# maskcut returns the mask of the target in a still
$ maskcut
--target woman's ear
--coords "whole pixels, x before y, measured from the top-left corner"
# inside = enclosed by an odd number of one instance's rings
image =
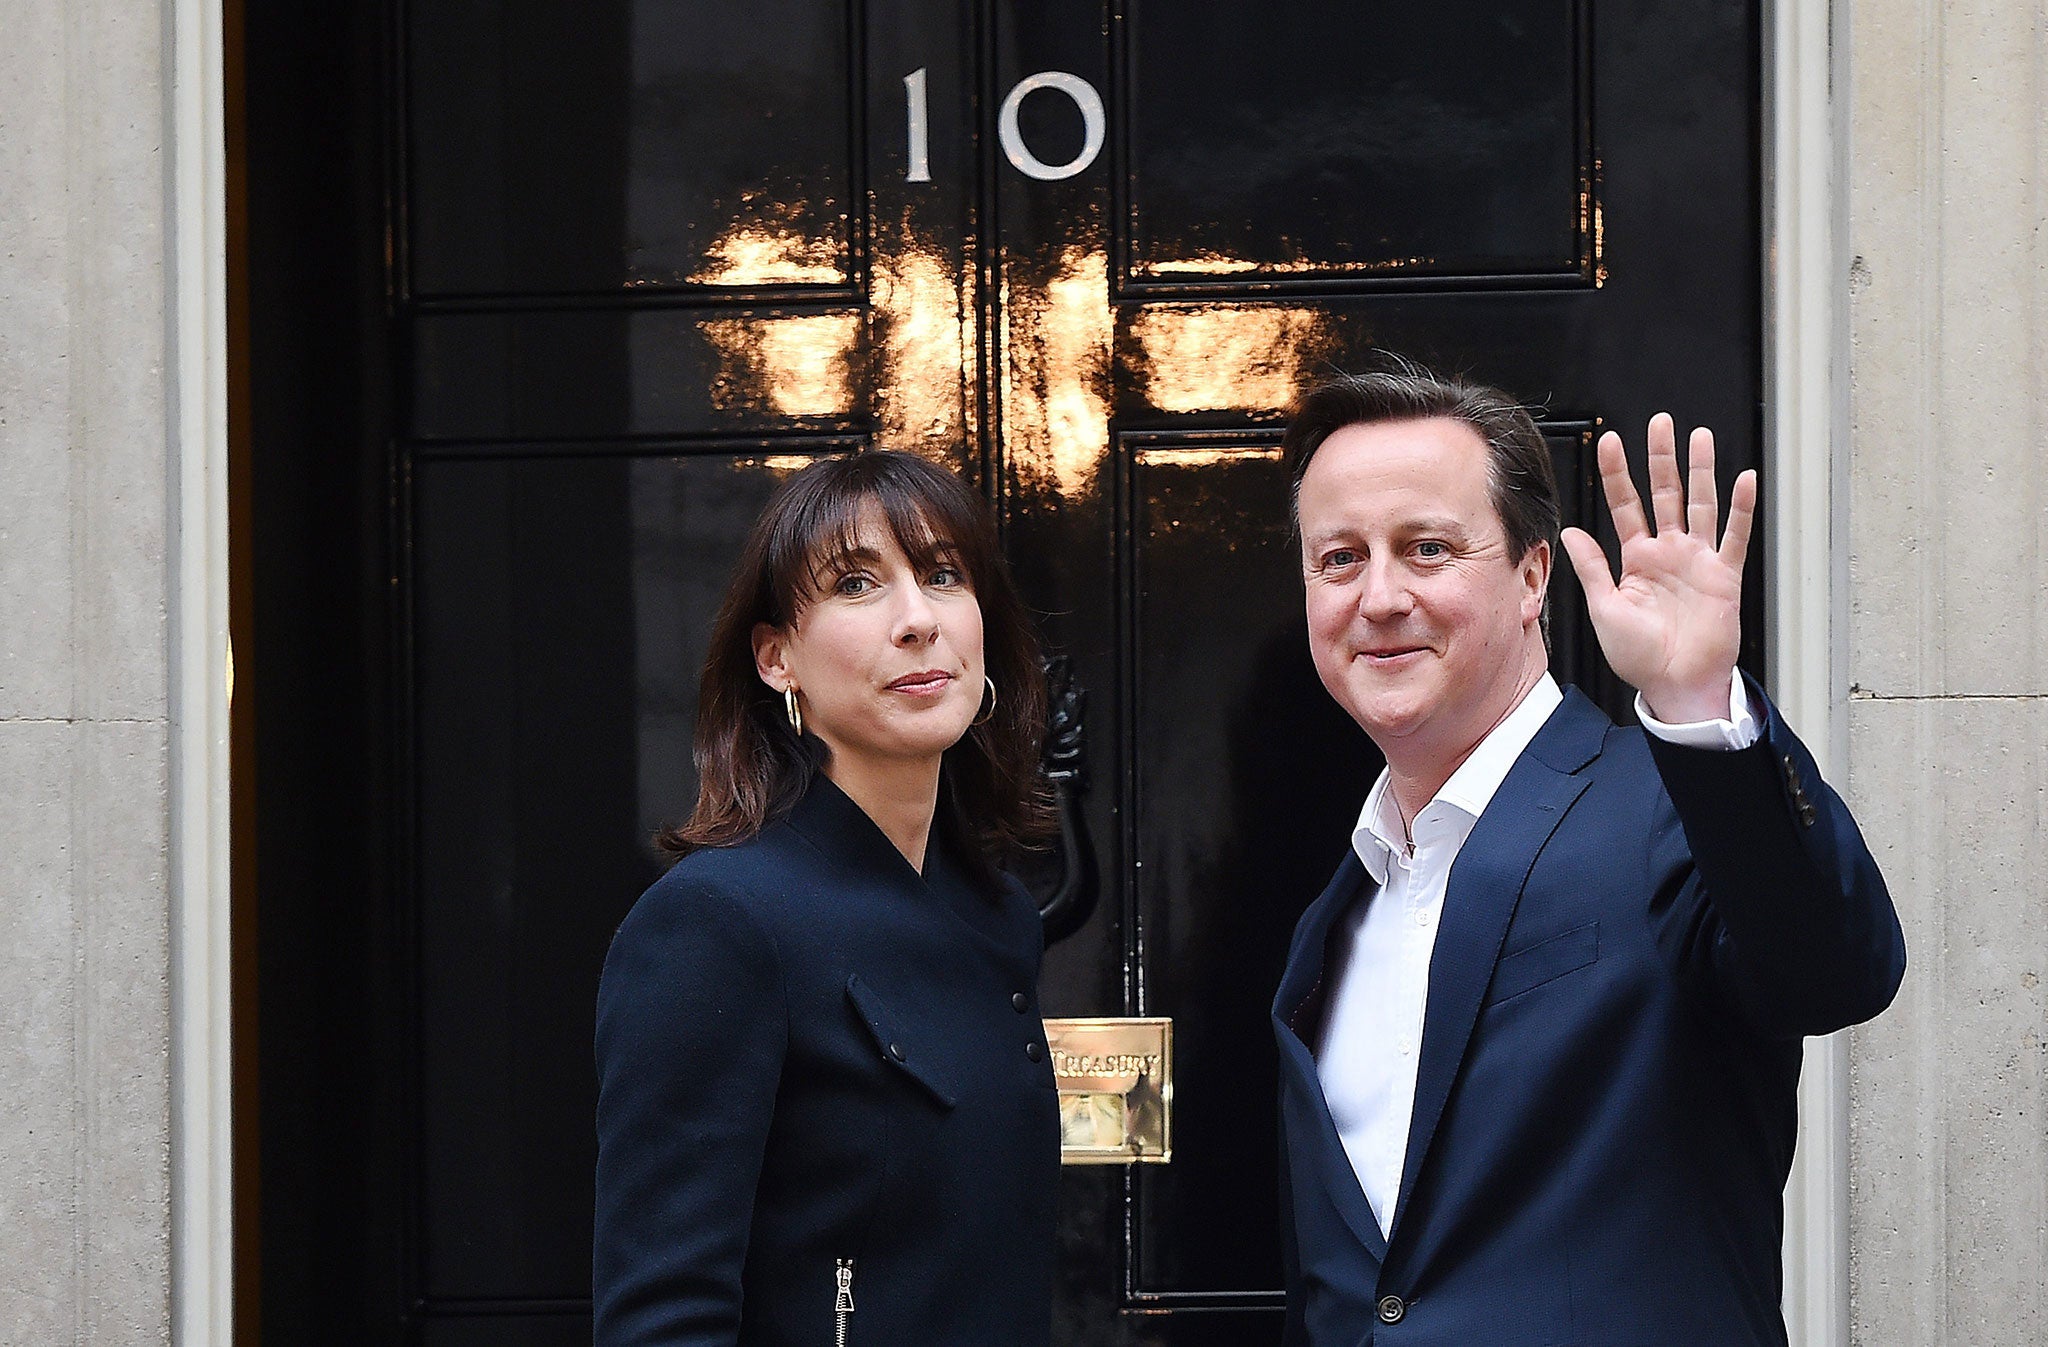
[[[776,692],[781,693],[794,682],[787,667],[785,632],[766,622],[756,624],[752,630],[752,646],[757,674],[766,685]]]

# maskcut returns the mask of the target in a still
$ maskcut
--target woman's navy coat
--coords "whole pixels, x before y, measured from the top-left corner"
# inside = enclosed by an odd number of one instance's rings
[[[613,940],[599,993],[596,1042],[599,1086],[594,1302],[597,1347],[733,1344],[816,1347],[834,1342],[837,1267],[853,1260],[850,1344],[1040,1347],[1047,1342],[1058,1149],[1056,1096],[1035,991],[1042,936],[1036,909],[1014,884],[996,901],[977,891],[935,838],[922,878],[851,799],[821,776],[791,816],[742,845],[689,854],[641,897]]]

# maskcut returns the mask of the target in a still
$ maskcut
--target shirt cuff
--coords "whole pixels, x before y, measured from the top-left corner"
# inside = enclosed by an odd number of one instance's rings
[[[1645,731],[1668,742],[1691,748],[1734,751],[1749,747],[1761,737],[1761,729],[1753,713],[1741,673],[1731,673],[1730,714],[1727,718],[1677,724],[1660,721],[1651,714],[1643,697],[1638,693],[1633,704],[1636,714]]]

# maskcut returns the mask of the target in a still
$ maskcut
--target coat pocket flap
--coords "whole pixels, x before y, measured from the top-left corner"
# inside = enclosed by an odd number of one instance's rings
[[[1502,956],[1497,965],[1487,1004],[1496,1005],[1595,962],[1599,956],[1599,923],[1595,920]]]
[[[862,1023],[866,1026],[882,1059],[917,1082],[942,1106],[951,1109],[958,1101],[929,1049],[929,1031],[915,1032],[910,1023],[887,1004],[871,986],[853,974],[847,981],[847,995]]]

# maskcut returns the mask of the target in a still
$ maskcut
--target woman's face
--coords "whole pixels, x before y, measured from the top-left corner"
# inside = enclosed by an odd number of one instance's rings
[[[879,508],[869,503],[858,516],[853,551],[823,577],[821,588],[787,628],[759,624],[754,631],[755,662],[762,680],[777,691],[795,685],[805,729],[819,737],[832,752],[828,772],[936,759],[965,733],[984,701],[983,629],[980,607],[963,571],[944,553],[920,571],[896,542]]]

